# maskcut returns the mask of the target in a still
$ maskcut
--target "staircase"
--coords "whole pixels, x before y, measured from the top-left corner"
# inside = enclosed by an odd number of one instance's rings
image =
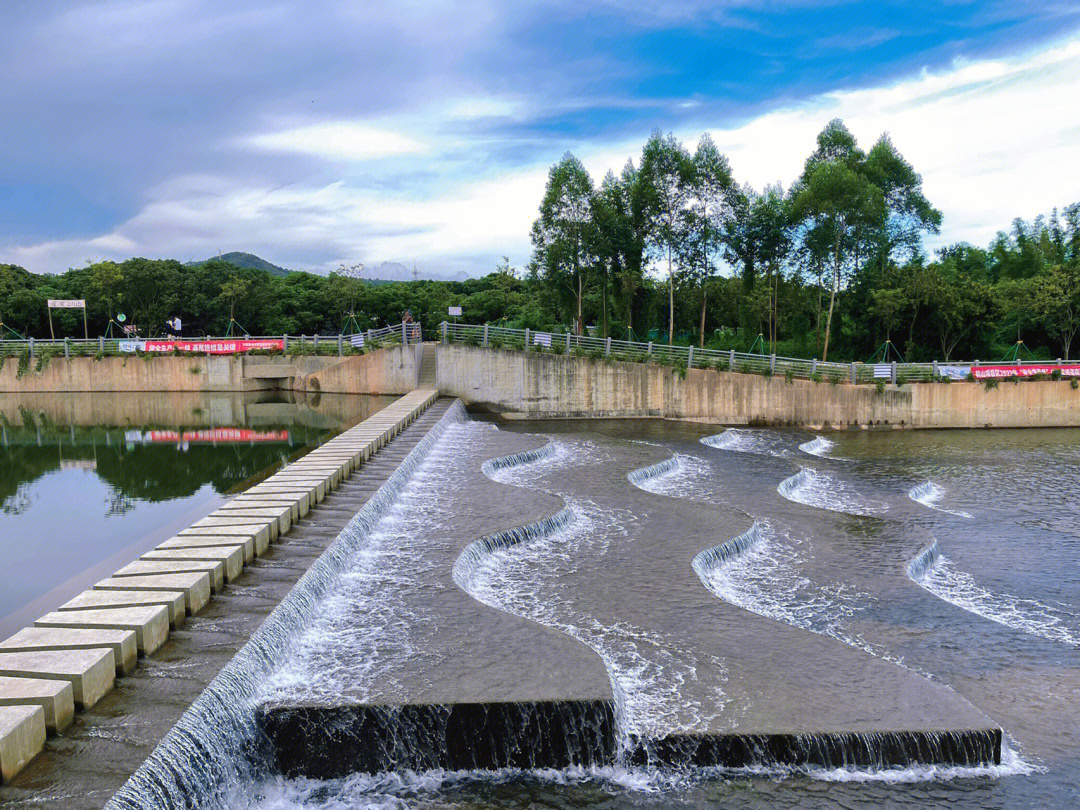
[[[424,343],[422,346],[422,356],[418,375],[417,388],[427,388],[432,389],[436,388],[436,344],[432,343]]]

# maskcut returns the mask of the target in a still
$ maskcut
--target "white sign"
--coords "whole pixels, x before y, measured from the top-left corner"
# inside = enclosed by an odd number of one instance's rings
[[[940,375],[955,380],[961,381],[966,380],[971,370],[970,366],[964,365],[939,365],[938,370]]]
[[[48,308],[69,309],[74,309],[81,308],[85,309],[85,299],[48,299]]]
[[[551,345],[551,339],[552,337],[550,333],[537,332],[533,334],[533,345],[541,345],[549,349]]]
[[[876,379],[891,379],[892,373],[892,369],[891,364],[875,364],[873,367],[873,377]]]
[[[145,341],[125,340],[121,340],[118,344],[119,351],[123,353],[134,353],[138,351],[145,351]]]
[[[362,333],[358,333],[350,336],[350,345],[354,347],[364,347],[365,335]]]
[[[462,306],[450,306],[448,309],[449,316],[454,316],[458,317],[462,316]]]

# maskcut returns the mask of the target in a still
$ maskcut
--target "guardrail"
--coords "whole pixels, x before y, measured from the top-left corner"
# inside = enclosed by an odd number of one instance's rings
[[[45,354],[51,357],[103,356],[139,353],[138,345],[148,340],[164,342],[168,341],[225,344],[238,341],[280,340],[284,354],[348,355],[362,352],[364,348],[419,343],[422,339],[421,323],[402,323],[350,334],[322,335],[279,335],[259,336],[249,335],[225,337],[174,337],[167,336],[148,338],[137,337],[80,339],[68,338],[45,340],[30,338],[26,340],[0,340],[0,358],[25,354],[31,359]],[[189,354],[223,353],[196,350],[183,352]]]
[[[880,380],[895,383],[937,381],[956,378],[946,373],[953,368],[980,367],[980,360],[921,363],[840,363],[781,356],[709,349],[654,342],[640,342],[545,331],[482,325],[442,322],[440,326],[440,337],[443,342],[556,353],[569,353],[637,362],[650,362],[686,368],[710,368],[765,375],[849,384],[875,383]],[[1047,365],[1048,361],[1016,361],[984,364],[999,366]]]

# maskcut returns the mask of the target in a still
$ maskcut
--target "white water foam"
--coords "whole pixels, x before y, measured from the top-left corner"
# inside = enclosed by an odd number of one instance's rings
[[[709,473],[709,466],[699,458],[687,454],[675,453],[672,458],[647,467],[632,471],[627,477],[629,481],[640,489],[656,494],[674,497],[688,497],[700,492],[701,482]]]
[[[812,440],[799,445],[799,450],[805,453],[819,457],[830,457],[832,452],[836,445],[835,442],[822,436],[818,436]]]
[[[804,466],[798,473],[781,482],[777,489],[782,496],[792,501],[819,508],[853,515],[874,517],[883,515],[890,508],[886,502],[869,500],[858,493],[842,478]]]
[[[912,488],[908,493],[909,498],[931,509],[945,513],[969,519],[974,518],[971,514],[962,510],[947,509],[938,505],[945,494],[945,489],[934,482],[928,481]]]
[[[572,517],[557,529],[519,544],[494,548],[482,554],[463,555],[453,572],[455,581],[480,602],[558,630],[586,644],[600,656],[611,678],[620,734],[647,738],[675,731],[706,728],[725,703],[722,686],[727,674],[720,660],[680,646],[677,642],[626,622],[605,623],[576,609],[573,603],[559,597],[564,584],[585,560],[592,562],[604,556],[612,539],[626,536],[625,526],[633,516],[602,508],[588,500],[569,499],[566,507]],[[701,680],[714,699],[707,708],[684,693],[683,685]]]
[[[775,432],[760,430],[729,428],[721,433],[700,438],[700,442],[713,448],[738,452],[779,457],[785,457],[790,455],[789,451],[781,445],[783,437]]]
[[[1045,768],[1027,761],[1003,740],[1002,744],[1001,761],[1000,765],[952,766],[921,765],[904,768],[869,770],[847,768],[825,769],[810,769],[806,774],[816,780],[834,782],[882,782],[896,784],[951,781],[966,778],[996,778],[1028,775],[1039,772],[1045,772]]]
[[[908,564],[908,575],[914,582],[941,599],[974,614],[1019,631],[1073,646],[1080,646],[1080,616],[1051,606],[1037,600],[1006,593],[996,593],[980,585],[970,574],[955,569],[953,561],[939,552],[936,540]]]

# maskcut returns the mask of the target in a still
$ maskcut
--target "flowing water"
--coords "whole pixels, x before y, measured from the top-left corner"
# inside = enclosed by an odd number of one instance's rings
[[[440,423],[222,675],[118,800],[116,807],[181,806],[194,795],[206,806],[280,808],[439,807],[589,807],[876,808],[881,807],[1030,808],[1078,807],[1080,700],[1080,503],[1080,431],[863,432],[816,437],[797,430],[724,430],[656,421],[516,423],[496,428],[452,411]],[[454,628],[438,607],[461,593],[506,617],[561,634],[594,651],[610,681],[621,739],[617,764],[552,770],[445,771],[426,767],[325,779],[285,779],[268,770],[251,723],[255,705],[269,697],[391,696],[420,669],[438,694],[440,668],[452,668]],[[768,689],[747,681],[744,658],[767,652],[789,669],[781,679],[810,676],[804,701],[816,711],[867,700],[878,686],[850,673],[898,671],[920,677],[973,705],[1007,733],[1003,763],[970,767],[786,768],[765,761],[740,769],[664,765],[654,759],[650,739],[673,730],[695,731],[798,715],[805,707],[769,705]],[[840,672],[817,671],[811,652],[836,649],[846,649]],[[482,640],[502,647],[525,672],[536,663],[508,637]],[[498,451],[517,433],[528,449]],[[460,542],[470,520],[476,524],[475,543]]]

